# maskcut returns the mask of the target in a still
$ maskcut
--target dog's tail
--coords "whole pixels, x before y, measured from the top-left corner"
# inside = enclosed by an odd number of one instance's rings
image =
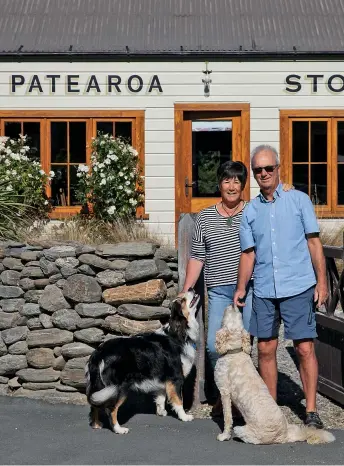
[[[95,357],[93,353],[85,367],[86,389],[86,393],[89,403],[93,405],[101,405],[110,399],[115,397],[118,393],[118,389],[115,384],[111,384],[107,385],[107,380],[104,380],[103,374],[104,368],[104,362],[102,359],[99,364],[99,362]]]
[[[117,395],[118,391],[117,387],[114,385],[110,385],[100,390],[95,392],[90,396],[90,400],[92,404],[96,405],[100,405],[104,404],[104,403]]]
[[[300,426],[293,424],[288,424],[288,435],[287,439],[289,443],[290,442],[307,441],[308,444],[319,444],[330,443],[336,440],[333,434],[326,430],[318,429],[310,427],[304,426]]]

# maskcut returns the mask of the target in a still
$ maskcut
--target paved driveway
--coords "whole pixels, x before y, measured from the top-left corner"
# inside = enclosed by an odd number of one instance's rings
[[[190,423],[183,423],[172,417],[162,418],[149,414],[139,414],[130,418],[125,424],[132,430],[125,436],[116,435],[105,429],[96,432],[88,426],[88,408],[84,406],[62,405],[53,405],[37,401],[19,398],[0,397],[0,436],[1,440],[0,457],[1,464],[158,464],[343,464],[344,452],[344,431],[336,431],[337,440],[334,444],[321,446],[309,446],[303,443],[274,446],[252,446],[233,441],[221,443],[215,439],[220,428],[212,420],[196,420]]]

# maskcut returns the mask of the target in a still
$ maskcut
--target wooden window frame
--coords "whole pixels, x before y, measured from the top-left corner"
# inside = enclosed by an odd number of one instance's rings
[[[315,206],[315,212],[323,218],[342,218],[344,215],[344,205],[342,206],[337,204],[338,188],[337,163],[335,158],[337,155],[337,130],[336,125],[338,121],[344,121],[344,110],[318,110],[302,110],[298,109],[294,110],[280,110],[280,148],[281,170],[281,178],[285,182],[292,183],[292,121],[328,121],[327,154],[327,193],[328,205]]]
[[[50,121],[86,121],[86,140],[87,144],[86,155],[86,163],[90,163],[92,137],[96,135],[96,121],[100,120],[104,121],[108,120],[131,121],[136,123],[133,126],[133,147],[139,152],[139,160],[142,176],[144,176],[145,166],[145,147],[144,134],[145,110],[86,110],[8,110],[0,111],[0,136],[4,134],[4,125],[5,121],[22,122],[27,122],[31,121],[40,122],[41,152],[41,161],[42,169],[47,173],[50,169],[51,161],[49,160],[50,154],[50,134],[49,127]],[[75,215],[80,211],[81,206],[56,206],[50,215],[51,219],[60,219]],[[137,208],[136,218],[146,220],[150,218],[145,211],[145,205]],[[51,189],[49,185],[47,190],[49,195]]]

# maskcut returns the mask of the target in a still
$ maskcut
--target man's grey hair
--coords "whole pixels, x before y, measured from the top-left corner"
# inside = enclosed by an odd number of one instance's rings
[[[260,145],[254,148],[251,153],[251,165],[253,165],[253,160],[255,156],[259,153],[263,151],[268,151],[272,152],[275,156],[276,161],[276,165],[280,165],[280,161],[278,153],[276,149],[272,146],[265,144],[261,145]]]

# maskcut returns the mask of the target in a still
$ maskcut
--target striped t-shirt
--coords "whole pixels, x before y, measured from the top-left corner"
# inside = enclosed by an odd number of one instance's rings
[[[243,211],[242,210],[232,217],[232,223],[230,227],[228,224],[228,218],[221,215],[218,211],[216,205],[214,205],[199,212],[196,219],[194,232],[192,242],[191,258],[199,260],[205,263],[204,274],[207,287],[232,284],[236,284],[237,280],[239,263],[241,252],[239,233],[239,229]]]

